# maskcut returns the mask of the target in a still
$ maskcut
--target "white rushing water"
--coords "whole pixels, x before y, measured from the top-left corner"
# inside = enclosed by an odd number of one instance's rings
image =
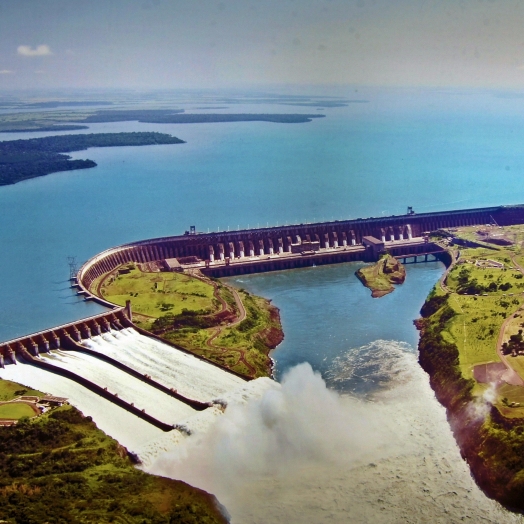
[[[87,347],[111,357],[143,373],[149,374],[153,379],[166,386],[173,387],[182,395],[188,398],[206,402],[219,398],[225,393],[244,385],[244,380],[211,364],[154,339],[141,335],[131,328],[120,331],[114,331],[82,341]]]
[[[405,351],[405,343],[378,341],[374,345],[375,358],[382,361],[376,371],[360,370],[367,380],[375,380],[373,373],[379,373],[382,387],[371,400],[342,396],[327,388],[320,376],[314,374],[308,364],[295,367],[283,379],[281,388],[270,388],[259,398],[228,408],[206,435],[191,436],[147,468],[151,472],[181,479],[214,493],[230,512],[233,524],[292,523],[452,523],[465,522],[514,523],[523,522],[522,517],[508,512],[484,495],[474,482],[449,429],[444,409],[435,399],[426,375],[420,368],[413,353]],[[333,369],[333,378],[342,379],[349,366],[359,365],[356,361],[340,359],[338,371]],[[390,383],[386,385],[382,375],[389,369]]]
[[[145,410],[149,414],[163,422],[171,424],[175,423],[180,419],[190,415],[195,412],[191,407],[108,363],[85,353],[74,351],[64,351],[54,350],[42,357],[53,365],[73,372],[116,394],[122,399],[129,403],[133,403],[137,408]]]
[[[182,395],[205,402],[220,399],[224,406],[231,402],[242,402],[252,397],[261,395],[263,391],[276,383],[268,379],[247,382],[215,366],[177,350],[167,345],[139,334],[134,329],[127,329],[120,332],[116,331],[82,341],[86,346],[122,362],[142,374],[149,374],[153,379],[170,388],[174,387]],[[17,365],[8,365],[0,371],[0,377],[14,381],[48,393],[68,398],[70,402],[87,416],[91,416],[100,428],[130,450],[144,457],[145,464],[153,461],[159,454],[184,440],[184,433],[177,431],[165,432],[110,402],[71,380],[19,360]],[[220,405],[198,412],[181,402],[119,369],[93,356],[77,351],[54,350],[40,357],[56,366],[79,374],[136,406],[162,421],[184,427],[191,433],[203,433],[222,412]]]
[[[164,433],[163,431],[92,392],[81,385],[69,379],[29,364],[20,362],[16,365],[6,365],[5,369],[0,369],[0,378],[10,380],[47,393],[68,398],[70,403],[76,407],[86,416],[91,416],[99,428],[118,441],[130,451],[134,451],[148,441],[160,438]]]

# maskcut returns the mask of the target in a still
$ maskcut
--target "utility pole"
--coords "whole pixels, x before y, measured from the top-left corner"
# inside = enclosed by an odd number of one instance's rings
[[[77,268],[76,257],[74,256],[68,256],[67,258],[68,262],[70,275],[69,279],[73,281],[76,277],[78,269]]]

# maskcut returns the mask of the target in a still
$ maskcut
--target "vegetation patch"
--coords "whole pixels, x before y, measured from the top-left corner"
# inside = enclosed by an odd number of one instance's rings
[[[91,522],[115,522],[168,524],[175,523],[225,523],[214,497],[182,482],[149,475],[135,468],[129,459],[125,449],[98,429],[89,416],[85,417],[73,407],[65,406],[31,421],[23,417],[16,426],[0,427],[1,450],[0,455],[0,518],[3,522],[36,524],[45,522],[61,524],[71,524]]]
[[[220,305],[214,297],[214,287],[208,282],[182,273],[172,272],[144,272],[136,264],[130,264],[124,267],[124,271],[130,270],[126,273],[121,273],[117,270],[106,277],[99,289],[101,295],[104,299],[124,307],[127,300],[131,301],[133,312],[155,319],[167,314],[173,317],[181,314],[184,309],[186,314],[210,314],[219,310]]]
[[[27,404],[20,402],[13,402],[9,403],[0,405],[0,419],[5,419],[18,420],[24,417],[33,417],[35,414],[34,410]]]
[[[378,298],[394,291],[394,284],[402,284],[405,280],[406,274],[404,266],[392,256],[387,254],[380,257],[379,261],[370,266],[364,266],[355,273],[362,283],[372,291],[372,297]]]
[[[430,374],[430,381],[438,399],[446,406],[450,423],[462,453],[466,458],[478,483],[487,494],[509,507],[524,510],[524,461],[522,453],[524,446],[524,387],[501,383],[491,385],[478,383],[472,379],[472,366],[496,362],[502,363],[497,352],[499,336],[505,326],[506,362],[524,378],[524,355],[520,355],[524,322],[520,310],[524,302],[522,273],[517,262],[522,244],[518,241],[507,246],[498,246],[496,251],[482,248],[460,249],[460,258],[449,272],[445,282],[433,290],[421,310],[422,318],[416,322],[421,332],[419,346],[421,366]],[[488,403],[483,396],[489,386],[494,392],[494,400]],[[506,232],[507,238],[516,235],[514,227],[513,232]],[[459,235],[473,228],[458,231]]]
[[[0,401],[9,401],[17,397],[22,396],[36,396],[41,397],[46,395],[41,392],[8,380],[0,379]]]

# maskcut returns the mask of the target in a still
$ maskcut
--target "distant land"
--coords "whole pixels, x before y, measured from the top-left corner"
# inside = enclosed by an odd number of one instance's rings
[[[14,184],[20,181],[57,172],[94,167],[98,164],[91,160],[73,160],[67,155],[61,153],[84,150],[93,147],[134,146],[165,144],[177,144],[184,143],[184,141],[170,135],[156,132],[134,132],[132,133],[108,133],[67,135],[0,142],[0,186]]]
[[[237,122],[246,121],[261,121],[277,123],[302,123],[309,122],[314,118],[322,117],[325,115],[297,114],[254,114],[250,113],[234,114],[215,114],[211,113],[203,114],[182,114],[184,110],[100,110],[94,114],[90,115],[85,118],[76,120],[76,122],[89,123],[115,122],[122,121],[137,120],[144,123],[173,123],[177,124],[198,123]]]
[[[308,107],[321,107],[328,108],[347,107],[351,103],[369,103],[369,100],[356,100],[336,101],[316,100],[318,101],[306,102],[276,102],[282,105],[286,105]]]
[[[86,110],[45,111],[32,113],[12,113],[0,114],[0,132],[27,132],[72,131],[89,128],[82,124],[116,122],[137,121],[143,123],[174,124],[234,122],[250,122],[257,121],[277,123],[303,123],[310,122],[314,118],[320,118],[326,116],[321,114],[258,114],[254,113],[226,114],[204,113],[195,114],[185,113],[184,109],[154,109]],[[217,109],[211,106],[206,109]]]
[[[73,131],[85,129],[89,129],[89,126],[79,125],[59,125],[51,125],[36,127],[27,127],[23,126],[19,128],[6,129],[2,129],[0,132],[16,133],[21,132],[43,132],[66,131]]]
[[[71,107],[99,106],[102,105],[113,105],[113,102],[103,101],[46,101],[44,102],[40,102],[30,103],[24,104],[25,107],[40,108],[48,108]]]

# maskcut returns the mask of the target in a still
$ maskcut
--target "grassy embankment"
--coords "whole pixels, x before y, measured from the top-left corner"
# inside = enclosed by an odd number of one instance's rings
[[[372,291],[372,297],[378,298],[394,291],[394,284],[403,284],[406,274],[404,266],[392,256],[387,254],[381,257],[374,265],[362,267],[355,273],[362,283]]]
[[[35,418],[22,417],[14,427],[0,427],[0,516],[1,522],[35,524],[45,522],[60,524],[93,523],[150,523],[161,524],[182,523],[225,523],[226,519],[220,514],[214,497],[182,482],[149,475],[135,468],[128,457],[124,448],[97,428],[90,417],[85,417],[73,407],[66,405]],[[39,392],[9,381],[0,380],[0,398],[7,401],[21,394],[43,395]]]
[[[267,376],[271,373],[269,351],[281,341],[282,335],[278,311],[267,300],[252,295],[243,290],[235,290],[215,280],[178,273],[156,272],[143,272],[133,265],[130,273],[118,275],[114,273],[104,280],[95,281],[92,286],[93,291],[98,288],[100,295],[107,300],[116,304],[125,305],[126,300],[131,299],[135,322],[140,326],[183,348],[205,357],[238,372],[252,377]],[[245,318],[235,299],[235,292],[245,308]]]
[[[421,311],[423,318],[418,322],[422,330],[419,346],[421,366],[430,374],[430,380],[438,399],[448,408],[448,417],[463,454],[470,464],[477,482],[488,494],[510,507],[524,509],[524,412],[524,408],[518,405],[524,397],[524,387],[498,383],[493,392],[493,386],[477,383],[473,378],[473,368],[477,365],[501,361],[497,353],[497,341],[505,320],[515,313],[515,318],[507,324],[505,339],[522,327],[524,313],[518,312],[524,301],[524,278],[513,262],[519,259],[524,228],[520,227],[508,228],[517,241],[516,245],[491,249],[462,249],[459,263],[448,274],[444,287],[437,286],[428,298]],[[517,372],[522,370],[524,356],[509,357],[508,362]],[[489,388],[489,393],[494,393],[493,407],[486,403],[483,396]],[[472,228],[459,231],[461,237],[471,236]],[[502,263],[504,267],[495,267],[489,260]]]

